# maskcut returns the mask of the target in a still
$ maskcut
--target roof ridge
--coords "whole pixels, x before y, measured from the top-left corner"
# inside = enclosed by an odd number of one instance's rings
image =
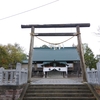
[[[39,47],[35,47],[32,49],[55,49],[53,48],[48,48],[50,47],[45,48]],[[76,47],[61,47],[60,49],[72,48],[78,48]],[[59,48],[58,46],[57,49]]]

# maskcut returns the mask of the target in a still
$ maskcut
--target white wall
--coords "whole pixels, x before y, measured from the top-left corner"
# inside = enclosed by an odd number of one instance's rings
[[[28,68],[28,64],[22,64],[22,68]],[[37,64],[37,67],[39,68],[43,67],[41,66],[42,64],[42,62],[41,64]],[[34,64],[32,64],[32,67],[34,67]]]

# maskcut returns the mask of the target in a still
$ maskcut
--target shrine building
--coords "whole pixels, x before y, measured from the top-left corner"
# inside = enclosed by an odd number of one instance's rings
[[[59,49],[60,48],[56,48],[54,51],[54,48],[45,48],[39,47],[41,48],[37,47],[39,48],[35,48],[33,49],[33,53],[34,57],[33,55],[32,66],[32,76],[40,76],[38,75],[45,77],[45,78],[48,77],[52,77],[52,78],[59,75],[60,76],[65,77],[69,75],[69,74],[73,74],[78,75],[81,70],[80,65],[80,59],[79,54],[77,48],[78,47],[64,47],[63,49],[63,47]],[[28,66],[28,61],[26,60],[24,60],[22,66],[23,68],[24,66],[24,68]]]

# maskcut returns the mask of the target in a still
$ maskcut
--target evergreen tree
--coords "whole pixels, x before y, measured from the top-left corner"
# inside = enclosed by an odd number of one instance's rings
[[[88,44],[83,44],[84,52],[84,56],[86,67],[89,67],[91,69],[92,68],[96,68],[96,64],[98,61],[94,56],[93,52],[92,51],[88,46]]]

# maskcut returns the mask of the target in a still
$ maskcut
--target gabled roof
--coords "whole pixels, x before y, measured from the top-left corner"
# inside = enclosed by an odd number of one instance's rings
[[[47,48],[34,48],[33,51],[33,61],[79,61],[80,60],[78,52],[76,47],[64,47],[64,48],[53,50],[55,49]]]

